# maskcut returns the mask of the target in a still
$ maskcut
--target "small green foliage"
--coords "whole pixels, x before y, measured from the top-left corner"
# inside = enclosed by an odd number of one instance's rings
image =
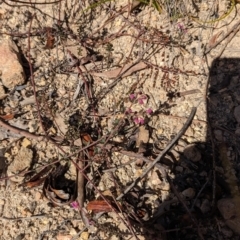
[[[81,56],[82,55],[82,51],[83,51],[81,47],[79,47],[77,48],[78,52],[77,51],[78,56]]]
[[[158,1],[156,0],[152,0],[152,8],[153,7],[160,13],[162,13],[162,7]],[[137,0],[140,2],[144,4],[149,5],[151,2],[150,0]]]
[[[106,51],[111,52],[113,52],[114,48],[113,50],[113,45],[111,43],[107,43],[106,48],[105,46]]]

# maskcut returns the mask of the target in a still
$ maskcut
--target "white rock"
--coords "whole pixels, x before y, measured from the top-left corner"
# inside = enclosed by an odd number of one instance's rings
[[[21,147],[19,151],[16,156],[15,156],[13,161],[9,166],[7,170],[8,176],[11,176],[25,170],[29,169],[29,168],[31,164],[33,155],[33,151],[31,149],[23,147]],[[23,180],[25,178],[23,177],[18,175],[15,176],[10,179],[15,182],[19,182]]]
[[[20,62],[20,58],[19,53],[17,47],[14,42],[9,39],[3,39],[1,40],[0,41],[0,66],[1,76],[2,82],[4,86],[11,89],[18,85],[20,85],[24,83],[25,79],[25,75],[24,71]]]

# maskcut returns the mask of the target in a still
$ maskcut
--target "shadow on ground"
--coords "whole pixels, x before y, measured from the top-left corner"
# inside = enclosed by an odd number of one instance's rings
[[[169,199],[176,195],[173,188],[178,192],[177,201],[173,202],[170,200],[162,203],[165,208],[165,212],[154,218],[149,220],[149,228],[155,229],[162,225],[166,232],[166,236],[160,236],[157,232],[145,239],[166,239],[170,240],[183,239],[200,239],[199,230],[205,239],[238,239],[237,235],[240,231],[239,216],[239,210],[237,206],[234,212],[227,220],[223,212],[219,210],[219,205],[222,199],[229,199],[239,206],[239,191],[240,167],[239,153],[240,133],[240,59],[234,58],[222,58],[214,60],[210,69],[207,113],[208,117],[208,132],[206,138],[206,142],[197,143],[188,145],[180,155],[180,160],[173,163],[171,167],[175,177],[172,181],[171,193]],[[227,203],[225,207],[225,212],[229,214],[232,210]],[[185,200],[179,201],[179,196]],[[197,224],[193,224],[195,220]],[[183,203],[186,205],[184,208]]]

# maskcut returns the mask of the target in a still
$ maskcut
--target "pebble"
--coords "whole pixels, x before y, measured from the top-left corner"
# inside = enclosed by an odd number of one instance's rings
[[[221,232],[222,232],[224,236],[228,237],[228,238],[233,236],[233,233],[230,229],[226,228],[221,228]]]
[[[83,240],[88,240],[89,236],[89,233],[88,232],[84,232],[80,235],[80,239]]]
[[[240,128],[237,128],[235,132],[236,135],[239,136],[240,136]]]
[[[233,218],[231,217],[235,216],[235,209],[236,207],[234,203],[233,199],[227,198],[223,199],[221,199],[217,202],[217,206],[221,214],[225,220],[228,219]]]
[[[200,208],[203,214],[209,212],[211,210],[211,206],[209,200],[208,199],[204,199],[202,203]]]
[[[181,172],[183,171],[183,167],[179,166],[177,166],[176,169],[176,171]]]
[[[195,189],[191,188],[187,188],[189,189],[184,189],[186,190],[182,191],[182,195],[190,199],[192,199],[195,195]]]
[[[2,39],[0,42],[0,65],[1,77],[3,85],[7,88],[13,89],[15,86],[23,84],[25,81],[25,77],[26,77],[22,66],[20,62],[20,58],[19,54],[18,49],[15,43],[9,39]]]
[[[35,195],[35,200],[38,201],[42,198],[42,194],[40,192],[36,192]]]
[[[4,99],[7,95],[6,93],[5,95],[5,90],[3,86],[1,84],[0,87],[0,100]]]
[[[215,137],[218,141],[222,141],[223,139],[223,137],[222,130],[215,130],[214,133]]]
[[[194,162],[197,162],[201,160],[201,154],[199,150],[198,150],[194,144],[191,144],[186,147],[188,148],[185,148],[184,152],[184,156],[190,160]]]

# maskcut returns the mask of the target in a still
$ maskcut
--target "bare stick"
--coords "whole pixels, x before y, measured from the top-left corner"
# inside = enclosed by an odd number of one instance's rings
[[[44,136],[40,135],[33,134],[27,131],[17,128],[6,123],[0,119],[0,126],[10,131],[11,132],[15,133],[28,138],[35,139],[41,141],[44,139]]]
[[[47,218],[51,217],[48,215],[42,214],[40,215],[35,215],[27,217],[20,217],[14,218],[4,217],[0,217],[0,220],[7,221],[11,221],[26,220],[30,220],[34,218],[36,219],[37,218],[49,217]]]
[[[128,192],[143,178],[144,178],[155,165],[156,163],[162,159],[165,155],[174,145],[181,137],[185,132],[189,126],[195,115],[196,111],[196,107],[193,107],[191,112],[186,122],[182,128],[179,132],[175,137],[167,146],[158,156],[145,170],[141,175],[141,176],[136,179],[136,180],[132,182],[132,184],[125,189],[124,192],[117,197],[117,200],[119,200]]]

